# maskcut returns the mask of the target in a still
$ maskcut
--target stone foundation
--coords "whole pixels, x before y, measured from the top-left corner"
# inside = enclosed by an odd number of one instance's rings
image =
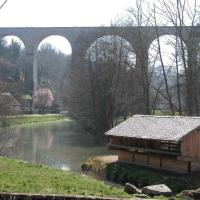
[[[87,196],[69,195],[58,195],[50,194],[52,195],[35,194],[29,194],[11,193],[0,193],[0,200],[119,200],[119,198],[111,198],[103,197]]]

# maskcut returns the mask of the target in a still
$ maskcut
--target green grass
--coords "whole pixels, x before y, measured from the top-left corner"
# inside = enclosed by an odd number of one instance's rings
[[[60,120],[65,119],[71,120],[67,118],[66,117],[66,116],[59,114],[41,114],[43,115],[38,114],[36,115],[23,115],[13,116],[1,117],[0,121],[1,121],[3,126],[9,126],[25,124],[33,123],[48,122]]]
[[[87,176],[72,172],[68,172],[60,170],[54,169],[44,166],[38,166],[5,158],[0,156],[0,192],[5,192],[30,193],[53,194],[67,194],[101,196],[126,198],[131,197],[124,192],[122,188],[117,188],[107,185],[103,182],[99,181]]]

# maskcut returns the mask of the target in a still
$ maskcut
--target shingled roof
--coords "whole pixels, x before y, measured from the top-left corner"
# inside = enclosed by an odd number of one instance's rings
[[[200,127],[200,117],[177,116],[162,116],[142,115],[134,115],[115,127],[105,133],[105,135],[112,136],[130,137],[133,138],[150,139],[170,141],[178,142],[179,141],[186,135],[195,129],[199,127]]]

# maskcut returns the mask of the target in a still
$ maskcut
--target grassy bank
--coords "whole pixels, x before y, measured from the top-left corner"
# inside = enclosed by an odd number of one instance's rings
[[[33,123],[48,122],[60,120],[65,119],[67,119],[66,116],[65,116],[61,114],[46,114],[38,115],[40,114],[37,114],[33,115],[23,115],[13,116],[1,117],[0,122],[1,120],[2,126],[10,126],[24,124]],[[70,120],[69,118],[68,120]]]
[[[0,156],[0,192],[34,193],[49,194],[65,194],[88,195],[102,196],[115,197],[122,197],[126,198],[130,196],[125,193],[121,188],[115,188],[109,185],[107,185],[100,181],[98,181],[90,177],[76,173],[53,169],[45,166],[38,166],[5,158]]]

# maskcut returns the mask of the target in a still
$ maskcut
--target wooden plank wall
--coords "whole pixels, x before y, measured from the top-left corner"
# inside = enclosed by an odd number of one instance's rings
[[[120,145],[121,137],[110,137],[110,143],[116,145]]]
[[[124,161],[133,162],[133,153],[131,152],[118,151],[118,160],[120,161]]]
[[[200,162],[191,162],[191,171],[194,172],[200,172]]]
[[[165,158],[162,158],[161,168],[164,169],[175,171],[182,173],[186,173],[189,171],[188,164],[189,166],[188,162],[184,161],[178,161],[175,159],[168,157],[170,158],[163,157]]]
[[[198,131],[189,134],[184,138],[183,139],[181,143],[181,157],[195,158],[189,162],[189,160],[177,160],[177,158],[172,156],[166,155],[157,154],[146,152],[129,152],[123,151],[119,149],[118,152],[118,157],[119,161],[123,161],[135,163],[135,164],[164,169],[177,172],[183,173],[200,171],[200,132]],[[122,141],[121,137],[110,137],[110,143],[112,144],[121,145],[121,141]]]
[[[151,166],[160,168],[161,164],[161,160],[160,156],[156,155],[153,155],[153,154],[149,156],[149,165],[151,165]]]
[[[147,154],[141,153],[134,153],[134,163],[138,164],[147,165],[148,165],[148,158]]]
[[[181,155],[187,157],[200,158],[200,132],[198,131],[196,131],[192,133],[187,135],[183,140],[181,144]]]
[[[189,172],[189,162],[176,160],[176,158],[174,157],[167,156],[163,155],[159,155],[144,153],[132,152],[118,151],[118,160],[120,161],[124,161],[132,163],[139,165],[151,167],[159,169],[162,169],[177,172],[181,173],[185,173]],[[196,164],[197,165],[191,165],[191,170],[196,170],[197,172],[199,168],[200,170],[200,165]]]

